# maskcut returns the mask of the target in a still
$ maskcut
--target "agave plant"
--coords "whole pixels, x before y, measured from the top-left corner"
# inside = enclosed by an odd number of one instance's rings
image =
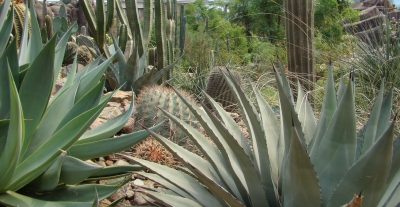
[[[99,200],[106,197],[119,188],[122,183],[116,183],[108,185],[90,184],[82,184],[83,181],[90,180],[106,179],[126,176],[128,172],[142,169],[137,165],[104,167],[87,163],[83,160],[104,156],[126,149],[148,136],[148,132],[144,130],[112,138],[114,134],[120,130],[131,115],[133,108],[133,100],[129,109],[124,113],[95,128],[87,131],[92,122],[97,118],[113,94],[102,95],[105,80],[102,76],[113,57],[99,65],[100,59],[96,60],[77,73],[73,69],[66,83],[55,96],[51,97],[51,92],[60,69],[67,41],[76,24],[72,25],[56,45],[57,36],[53,37],[42,47],[40,31],[35,16],[34,7],[30,6],[31,19],[31,34],[28,40],[26,32],[22,35],[19,53],[15,37],[8,46],[6,41],[1,41],[0,46],[0,198],[0,204],[17,206],[91,206]],[[9,38],[11,33],[14,10],[7,11],[11,0],[5,0],[0,6],[0,21],[5,23],[0,27],[0,36],[3,40]],[[72,68],[76,68],[76,56]],[[26,18],[25,29],[28,23]]]
[[[204,95],[213,107],[215,114],[205,107],[201,108],[178,93],[180,97],[191,110],[207,133],[208,137],[169,113],[165,112],[167,116],[185,131],[201,151],[204,158],[185,150],[163,137],[151,132],[152,136],[156,138],[172,153],[178,158],[185,167],[180,171],[141,159],[125,156],[129,159],[151,170],[154,174],[140,172],[138,173],[161,184],[169,190],[153,189],[145,191],[147,195],[168,206],[322,206],[337,207],[351,202],[360,204],[363,200],[363,206],[397,206],[400,202],[400,191],[398,187],[400,180],[400,145],[399,138],[394,142],[394,121],[390,122],[392,95],[391,90],[384,99],[383,83],[368,121],[361,130],[357,133],[354,97],[354,76],[351,74],[346,87],[343,80],[336,93],[331,67],[330,68],[321,112],[317,123],[307,97],[299,85],[296,104],[283,67],[275,71],[280,104],[280,114],[278,118],[255,86],[254,90],[258,111],[230,74],[224,76],[236,98],[249,133],[249,141],[245,138],[235,121],[214,101],[205,92]]]

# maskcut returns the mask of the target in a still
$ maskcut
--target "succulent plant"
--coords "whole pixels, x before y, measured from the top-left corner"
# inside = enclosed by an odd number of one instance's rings
[[[77,49],[77,57],[78,63],[83,64],[81,65],[86,65],[93,61],[94,58],[93,57],[92,53],[94,49],[92,51],[90,47],[84,46],[79,46]]]
[[[78,45],[75,42],[69,41],[66,46],[65,52],[63,60],[63,64],[64,64],[68,65],[73,63],[74,60],[78,49]]]
[[[230,89],[227,82],[225,80],[223,73],[227,74],[227,70],[224,68],[218,67],[211,70],[209,76],[205,92],[217,102],[221,103],[222,107],[227,111],[231,112],[232,111],[238,110],[238,108],[236,100],[233,93]],[[241,82],[240,73],[236,71],[231,71],[231,73],[234,77],[235,81],[241,86]],[[207,101],[207,105],[211,110],[211,104],[210,106]]]
[[[157,85],[151,85],[143,89],[139,95],[136,100],[136,109],[133,116],[135,117],[136,125],[140,130],[142,126],[147,127],[151,127],[167,119],[161,109],[165,110],[179,118],[183,120],[190,125],[195,127],[197,123],[195,118],[186,105],[182,102],[174,91],[169,87]],[[156,130],[156,132],[163,136],[168,137],[176,143],[182,146],[184,146],[188,140],[186,134],[181,130],[177,127],[175,123],[169,121],[165,121],[163,125]],[[184,94],[188,97],[190,97],[188,93],[180,90],[180,93]]]
[[[133,101],[126,112],[93,129],[86,131],[92,122],[97,118],[113,94],[103,95],[104,79],[103,74],[112,59],[108,59],[99,65],[100,58],[93,62],[77,73],[72,70],[66,83],[54,97],[50,98],[52,89],[61,67],[67,42],[74,27],[70,27],[57,43],[58,38],[54,36],[42,47],[40,30],[35,18],[31,19],[32,30],[30,38],[26,35],[22,36],[19,53],[17,49],[17,41],[15,37],[9,45],[0,42],[0,181],[0,206],[96,206],[96,200],[105,198],[117,190],[122,183],[115,183],[110,185],[84,184],[88,180],[106,179],[125,176],[128,172],[143,169],[139,166],[124,166],[104,167],[87,163],[83,160],[109,155],[114,152],[123,150],[137,143],[149,135],[145,130],[109,139],[121,129],[129,118],[133,110]],[[11,33],[14,10],[7,11],[11,0],[5,0],[0,6],[0,21],[4,22],[0,27],[0,37],[8,37]],[[76,67],[77,62],[76,57],[72,67]],[[29,12],[34,15],[33,5]]]
[[[338,206],[362,202],[364,207],[398,206],[400,202],[399,188],[400,168],[400,139],[394,139],[395,118],[390,123],[392,94],[390,91],[384,99],[382,86],[368,120],[364,127],[365,133],[357,132],[354,93],[354,75],[351,73],[346,87],[342,81],[339,92],[336,94],[331,66],[329,70],[322,109],[317,124],[306,95],[298,94],[299,100],[295,103],[283,66],[275,73],[280,103],[280,118],[278,119],[257,88],[254,88],[258,111],[230,73],[224,76],[238,103],[249,134],[249,141],[245,138],[234,120],[210,97],[204,93],[205,97],[210,101],[216,115],[206,108],[202,109],[178,92],[178,96],[185,102],[207,133],[207,137],[180,119],[163,110],[167,116],[187,134],[201,151],[204,158],[181,148],[166,138],[151,132],[152,136],[164,145],[185,167],[182,172],[151,162],[128,156],[126,158],[147,168],[155,174],[138,172],[142,175],[159,183],[170,190],[164,191],[144,191],[147,195],[168,206],[283,206]],[[299,87],[299,92],[304,94]]]
[[[167,43],[167,30],[164,26],[165,16],[170,24],[175,22],[170,14],[172,11],[172,7],[168,7],[171,11],[168,10],[168,15],[164,15],[164,5],[162,0],[152,1],[144,1],[143,24],[139,17],[137,4],[137,0],[126,1],[126,8],[125,13],[122,8],[121,2],[117,0],[114,7],[121,22],[120,32],[118,40],[113,37],[114,50],[117,54],[118,62],[110,67],[106,75],[107,79],[110,84],[112,89],[122,86],[121,90],[132,90],[136,93],[145,86],[156,83],[166,74],[170,71],[179,59],[175,59],[173,53],[173,47],[172,37],[169,39],[170,43]],[[156,40],[158,57],[157,66],[150,71],[146,72],[147,67],[146,62],[153,20],[154,17]],[[91,30],[107,31],[107,24],[103,24],[102,17],[95,17],[87,1],[87,0],[81,2]],[[95,41],[101,52],[107,57],[111,55],[109,50],[105,46],[103,38],[95,38]],[[104,6],[104,1],[96,1],[97,6],[96,14],[105,13],[102,9]],[[125,48],[128,40],[132,42],[132,48]],[[168,34],[172,35],[174,26],[172,24]],[[181,23],[181,31],[184,32],[185,24]],[[124,52],[128,51],[128,58],[125,58]],[[99,37],[103,37],[103,32],[101,32]],[[166,4],[172,4],[170,0]],[[153,16],[153,8],[156,14]],[[107,6],[111,3],[107,1]],[[183,44],[180,48],[183,49]]]
[[[29,35],[30,31],[30,15],[28,12],[24,12],[26,11],[26,7],[22,0],[13,0],[7,5],[3,2],[2,6],[9,8],[10,10],[12,6],[14,9],[14,17],[13,22],[12,33],[13,37],[17,39],[17,46],[19,46],[19,43],[23,34],[24,22],[26,21],[28,23],[28,27],[29,29],[27,31]],[[27,19],[25,20],[25,15],[27,15]]]

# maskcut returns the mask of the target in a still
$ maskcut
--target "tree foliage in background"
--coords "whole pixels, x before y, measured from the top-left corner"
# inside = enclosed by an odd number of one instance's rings
[[[246,29],[246,34],[248,37],[252,33],[258,36],[267,37],[269,41],[274,42],[282,40],[284,36],[284,29],[283,8],[283,0],[232,0],[229,6],[231,21],[240,25],[243,25]]]
[[[195,51],[204,46],[203,44],[199,45],[195,43],[205,42],[197,38],[204,38],[204,40],[212,39],[211,47],[201,55],[210,55],[211,50],[215,50],[216,54],[215,58],[216,64],[223,65],[228,63],[237,64],[244,64],[246,59],[244,57],[248,51],[248,45],[245,33],[245,27],[230,22],[226,19],[227,15],[225,8],[226,5],[223,2],[217,1],[211,5],[205,5],[204,1],[200,0],[196,0],[193,4],[188,4],[185,10],[185,14],[187,17],[188,41],[195,40],[195,41],[185,43],[190,46],[186,51],[194,50]],[[186,62],[194,62],[189,59],[196,59],[199,54],[194,53],[193,56],[187,53],[186,52],[184,59],[190,60]],[[208,68],[209,63],[201,63],[200,66]],[[230,47],[228,51],[227,43],[227,34],[229,34],[229,43]],[[205,33],[201,35],[197,35],[194,33]],[[192,67],[198,67],[195,65],[189,65]],[[196,38],[191,38],[192,34]],[[203,58],[201,59],[205,60],[208,58]]]
[[[315,0],[316,5],[315,6],[315,11],[314,15],[315,21],[315,26],[316,32],[322,34],[323,38],[330,43],[338,43],[341,41],[341,37],[344,33],[343,32],[342,20],[346,19],[346,21],[354,21],[358,19],[358,12],[350,8],[350,2],[347,0]]]

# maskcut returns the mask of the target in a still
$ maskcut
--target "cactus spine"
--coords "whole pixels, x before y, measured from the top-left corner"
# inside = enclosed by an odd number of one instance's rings
[[[150,127],[159,123],[165,120],[166,118],[163,112],[159,108],[167,111],[177,117],[185,121],[193,126],[196,126],[195,117],[177,95],[172,88],[156,85],[155,85],[144,88],[136,99],[136,111],[134,115],[136,120],[136,126],[141,128],[141,124],[146,127]],[[174,123],[170,121],[165,121],[163,126],[157,129],[156,132],[161,134],[162,136],[170,138],[178,144],[184,145],[187,140],[183,138],[186,137],[185,133],[178,128]],[[179,90],[182,94],[186,94],[186,97],[190,97],[188,93]]]
[[[284,2],[285,8],[286,26],[287,51],[287,55],[288,65],[289,71],[294,72],[301,76],[309,80],[314,82],[314,70],[315,60],[313,52],[314,22],[314,0],[299,0],[295,1],[289,0],[285,0]],[[302,84],[309,90],[311,90],[306,85]]]

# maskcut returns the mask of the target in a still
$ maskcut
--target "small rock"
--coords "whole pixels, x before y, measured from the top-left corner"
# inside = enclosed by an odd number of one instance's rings
[[[140,179],[135,179],[133,183],[134,185],[139,186],[144,186],[144,181]]]
[[[106,107],[120,107],[121,105],[121,103],[114,102],[110,102],[110,100],[106,105]]]
[[[120,107],[105,107],[102,112],[101,111],[100,117],[104,119],[109,120],[123,113],[122,112],[120,109]]]
[[[78,72],[84,68],[85,66],[79,63],[78,62],[77,68],[77,72]]]
[[[132,99],[132,91],[123,91],[119,90],[121,91],[116,92],[112,98],[111,97],[110,102],[115,102],[122,103],[124,99],[131,101]]]
[[[129,118],[127,122],[125,124],[121,130],[123,133],[127,134],[131,133],[135,131],[135,122],[134,118]]]
[[[105,162],[100,160],[101,161],[97,161],[96,163],[101,166],[106,167],[106,163]]]
[[[106,122],[107,122],[107,120],[102,118],[96,118],[94,122],[93,122],[89,128],[90,130],[97,127]]]
[[[62,79],[57,79],[54,87],[51,94],[53,96],[64,86],[67,80],[67,78],[60,78]]]
[[[126,199],[130,200],[134,199],[134,194],[136,193],[132,190],[127,190],[126,193]]]
[[[96,164],[91,160],[90,159],[88,160],[84,161],[88,163],[90,164],[94,164],[92,165]]]
[[[119,198],[124,197],[125,197],[125,193],[120,189],[119,189],[107,198],[108,199],[112,202],[119,199]]]
[[[98,160],[101,161],[105,161],[104,157],[99,157]]]
[[[122,159],[118,160],[114,165],[119,165],[117,166],[125,165],[129,165],[129,163]]]
[[[105,161],[105,164],[108,166],[112,166],[113,165],[113,161],[109,160]]]
[[[136,192],[135,194],[134,192],[134,197],[133,202],[134,200],[134,205],[144,205],[148,204],[147,199],[146,201],[147,197],[145,199],[145,197],[142,193],[138,192]]]
[[[112,202],[107,199],[104,199],[100,201],[99,204],[100,207],[106,207],[110,205],[111,203]]]
[[[127,111],[129,109],[131,102],[130,100],[126,99],[124,99],[121,104],[121,107],[125,108],[124,109],[124,111]]]

